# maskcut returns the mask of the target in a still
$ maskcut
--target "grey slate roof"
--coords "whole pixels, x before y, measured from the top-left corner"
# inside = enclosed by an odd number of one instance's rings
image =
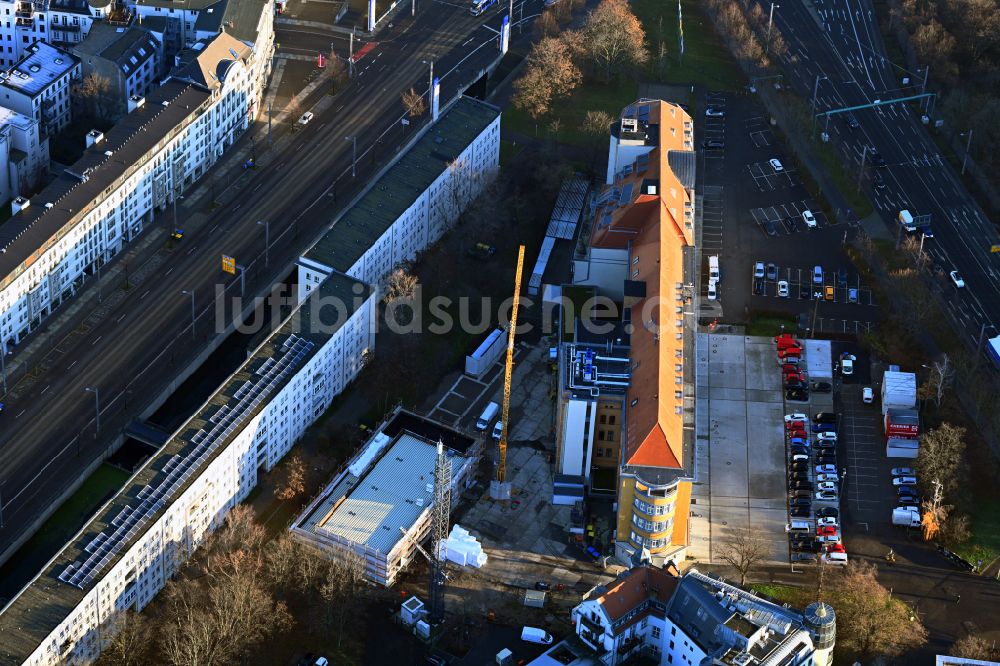
[[[45,42],[39,40],[27,48],[22,59],[6,72],[6,76],[0,85],[33,97],[41,92],[59,78],[79,64],[79,59],[71,54]]]
[[[84,41],[74,47],[74,52],[83,58],[87,56],[99,56],[127,68],[126,73],[133,71],[154,55],[159,45],[157,39],[146,30],[135,26],[123,29],[101,22],[95,22]],[[129,59],[134,56],[137,61],[134,65]]]
[[[172,129],[194,115],[199,107],[210,100],[209,92],[181,81],[168,81],[149,94],[145,105],[122,118],[105,136],[103,141],[87,150],[76,163],[32,198],[30,207],[13,216],[0,227],[0,285],[22,269],[25,262],[39,249],[53,244],[104,191],[127,172]],[[81,182],[80,174],[88,173],[88,180]],[[53,207],[46,210],[45,203],[52,203]],[[113,152],[110,157],[104,154],[109,150]]]
[[[671,169],[685,189],[692,189],[695,187],[696,165],[696,153],[693,151],[687,151],[669,150],[667,156],[668,163]]]
[[[89,555],[84,549],[96,535],[110,528],[112,520],[127,506],[137,507],[141,502],[140,494],[150,483],[158,483],[165,475],[164,469],[170,461],[195,449],[194,439],[199,431],[211,427],[210,419],[224,409],[231,410],[240,403],[235,394],[246,384],[254,379],[261,367],[284,354],[283,345],[295,336],[313,344],[293,369],[300,370],[344,322],[332,320],[337,315],[334,308],[324,307],[318,299],[338,298],[344,305],[347,318],[353,313],[360,288],[362,299],[372,292],[368,286],[342,275],[332,275],[313,291],[310,297],[226,382],[187,423],[180,427],[164,447],[148,461],[47,566],[0,614],[0,666],[21,664],[67,616],[93,586],[89,584],[82,589],[59,580],[58,576],[71,564],[80,562]],[[232,434],[222,440],[195,469],[207,467],[240,432],[237,424]],[[241,424],[254,417],[267,403],[266,397],[258,406],[244,413],[236,423]],[[320,316],[327,329],[316,331],[302,324]],[[277,382],[265,395],[276,395],[290,380],[294,373]],[[127,544],[101,571],[106,574],[129,548]],[[168,501],[182,494],[196,474],[168,495]],[[151,520],[126,543],[135,543],[152,524]],[[152,516],[154,521],[165,509],[161,509]]]
[[[303,257],[339,271],[347,272],[353,265],[417,199],[464,149],[477,136],[501,114],[497,107],[468,97],[462,97],[444,112],[433,127],[394,165],[365,194]]]

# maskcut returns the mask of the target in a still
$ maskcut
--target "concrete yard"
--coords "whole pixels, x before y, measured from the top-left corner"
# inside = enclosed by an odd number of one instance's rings
[[[787,523],[785,455],[783,436],[783,396],[773,341],[765,337],[703,333],[698,336],[697,352],[699,437],[696,449],[696,482],[693,490],[690,559],[718,563],[717,549],[736,531],[748,528],[763,535],[769,546],[768,560],[777,563],[788,563],[788,550],[784,527]]]

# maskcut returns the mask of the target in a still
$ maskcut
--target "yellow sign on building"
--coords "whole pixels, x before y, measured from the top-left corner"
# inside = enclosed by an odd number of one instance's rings
[[[227,273],[235,275],[236,271],[235,262],[235,258],[231,256],[222,255],[222,270]]]

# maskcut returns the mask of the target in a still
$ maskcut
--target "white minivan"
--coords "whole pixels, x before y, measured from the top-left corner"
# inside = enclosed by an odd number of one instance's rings
[[[497,415],[499,411],[499,405],[494,402],[490,402],[486,407],[476,422],[476,426],[477,430],[484,432],[488,429],[492,421]]]
[[[719,262],[719,256],[713,255],[708,258],[709,270],[709,281],[715,280],[713,281],[719,282],[721,277],[720,275]]]
[[[502,435],[503,427],[503,421],[497,421],[493,428],[492,437],[495,441],[500,441]]]
[[[553,637],[542,629],[528,626],[523,626],[521,638],[523,641],[547,645],[553,643]]]

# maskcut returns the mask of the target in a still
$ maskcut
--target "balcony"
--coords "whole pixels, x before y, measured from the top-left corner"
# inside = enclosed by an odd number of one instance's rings
[[[598,638],[598,642],[605,631],[604,627],[600,624],[594,621],[585,615],[580,615],[581,625],[583,626],[591,632],[596,634]]]

